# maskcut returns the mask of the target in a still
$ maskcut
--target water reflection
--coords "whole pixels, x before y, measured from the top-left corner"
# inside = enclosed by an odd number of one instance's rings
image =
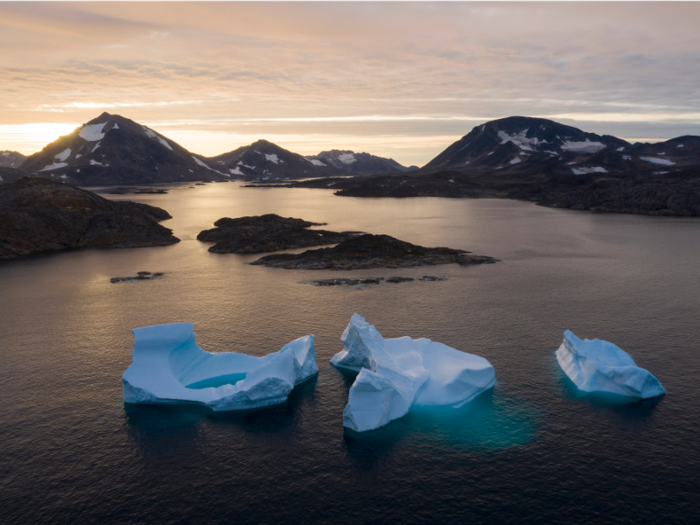
[[[649,399],[643,399],[603,392],[595,392],[591,393],[580,390],[561,369],[557,367],[559,388],[566,400],[585,403],[598,412],[612,414],[618,421],[627,425],[636,425],[643,423],[651,418],[657,406],[666,396],[662,395]]]
[[[139,445],[146,456],[152,455],[171,454],[177,450],[189,454],[196,453],[202,446],[209,432],[228,428],[228,432],[239,432],[256,434],[257,439],[263,439],[266,434],[280,435],[293,433],[302,423],[305,413],[313,408],[317,378],[315,377],[295,387],[285,403],[273,406],[241,411],[215,412],[208,408],[197,404],[186,404],[170,405],[124,404],[125,424],[132,439]]]

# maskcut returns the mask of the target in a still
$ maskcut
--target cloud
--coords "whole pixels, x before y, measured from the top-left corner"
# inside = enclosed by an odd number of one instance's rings
[[[700,36],[695,26],[700,16],[698,3],[337,3],[263,3],[126,3],[0,3],[0,106],[5,124],[26,123],[52,115],[60,122],[84,122],[103,109],[115,109],[138,121],[189,121],[192,126],[227,125],[229,137],[236,137],[238,127],[285,125],[285,133],[298,134],[324,129],[325,136],[347,137],[332,129],[333,125],[375,138],[379,147],[387,141],[376,129],[416,137],[464,135],[474,122],[516,114],[571,119],[607,129],[616,127],[628,134],[630,122],[638,126],[640,136],[674,133],[673,129],[700,131]],[[423,149],[426,163],[433,149]]]

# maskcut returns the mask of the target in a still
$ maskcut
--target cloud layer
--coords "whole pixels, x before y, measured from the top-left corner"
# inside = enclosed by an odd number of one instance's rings
[[[688,133],[700,134],[700,4],[694,3],[267,3],[128,3],[0,3],[0,147],[32,151],[39,146],[2,134],[8,126],[47,124],[80,124],[107,110],[152,126],[196,152],[212,156],[264,137],[295,151],[311,154],[330,147],[366,150],[411,164],[424,164],[447,145],[483,121],[510,115],[526,115],[553,118],[591,131],[614,134],[629,139],[660,139]]]

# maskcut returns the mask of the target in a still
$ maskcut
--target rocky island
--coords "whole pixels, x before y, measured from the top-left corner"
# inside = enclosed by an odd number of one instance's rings
[[[456,263],[461,265],[493,263],[498,260],[488,256],[474,255],[464,250],[445,248],[426,248],[396,239],[387,235],[364,234],[344,241],[332,248],[309,250],[299,254],[273,254],[260,258],[250,264],[289,269],[315,269],[350,270],[377,268],[403,268],[432,265]]]
[[[171,217],[165,210],[144,204],[125,201],[121,202],[110,201],[91,192],[66,184],[39,178],[25,177],[13,183],[0,186],[0,258],[12,258],[45,251],[72,248],[99,247],[120,248],[163,246],[180,242],[169,229],[157,223]]]
[[[357,232],[335,232],[323,230],[308,230],[312,226],[320,226],[325,224],[306,221],[294,218],[284,218],[275,214],[267,214],[262,216],[250,216],[233,219],[229,218],[222,218],[215,222],[216,228],[200,232],[196,239],[201,241],[217,243],[207,250],[214,253],[261,253],[289,249],[335,244],[346,240],[358,234]]]

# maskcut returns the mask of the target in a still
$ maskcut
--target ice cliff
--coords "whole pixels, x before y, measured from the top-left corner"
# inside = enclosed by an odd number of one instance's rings
[[[276,404],[284,402],[295,386],[318,373],[313,335],[308,335],[287,344],[279,351],[261,358],[237,353],[210,353],[201,349],[196,343],[192,323],[178,323],[137,328],[133,330],[135,340],[132,356],[132,363],[122,376],[124,402],[132,403],[155,403],[164,404],[193,403],[205,405],[216,411],[247,409]]]
[[[359,432],[377,429],[406,414],[412,405],[443,405],[459,407],[494,385],[495,377],[493,366],[485,359],[424,338],[414,340],[407,336],[395,339],[384,339],[374,326],[368,324],[362,316],[354,314],[341,337],[344,348],[330,360],[333,365],[360,372],[350,389],[348,403],[344,411],[344,426]]]
[[[570,331],[566,330],[563,342],[556,352],[557,361],[562,369],[580,390],[587,392],[604,392],[645,399],[655,397],[665,393],[665,390],[657,379],[648,371],[638,367],[630,355],[612,343],[596,339],[592,340],[581,340]]]

